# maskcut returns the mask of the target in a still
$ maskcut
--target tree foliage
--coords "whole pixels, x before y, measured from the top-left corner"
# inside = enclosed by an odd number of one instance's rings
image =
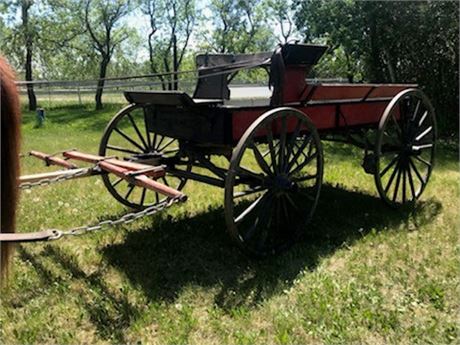
[[[128,14],[130,7],[129,1],[118,0],[116,1],[94,0],[84,0],[84,22],[86,30],[91,40],[93,48],[99,58],[99,78],[95,97],[96,103],[96,109],[102,109],[102,97],[105,80],[107,73],[107,69],[116,48],[118,48],[129,36],[125,28],[120,25],[121,19]]]
[[[173,74],[162,76],[158,76],[162,84],[163,89],[178,90],[179,76],[175,73],[179,71],[184,61],[190,41],[199,13],[196,8],[194,0],[145,0],[141,2],[141,9],[144,14],[148,16],[149,22],[148,42],[149,58],[149,66],[152,73],[157,73],[164,72]]]
[[[459,47],[458,26],[459,3],[443,1],[364,1],[348,0],[340,1],[309,0],[297,2],[296,22],[306,41],[318,40],[327,43],[331,48],[329,54],[341,60],[346,74],[341,76],[351,80],[363,77],[366,81],[379,82],[417,83],[426,92],[433,102],[438,114],[438,123],[442,132],[447,135],[458,131],[458,105],[459,101],[458,76]]]
[[[254,51],[263,51],[273,49],[274,37],[267,24],[267,8],[266,3],[260,0],[211,0],[209,8],[212,15],[212,29],[206,33],[208,43],[201,46],[205,49],[220,53],[242,53]]]

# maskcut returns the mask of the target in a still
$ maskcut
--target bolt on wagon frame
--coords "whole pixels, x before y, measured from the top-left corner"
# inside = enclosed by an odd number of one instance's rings
[[[323,176],[323,159],[322,140],[340,141],[364,149],[363,169],[373,175],[379,196],[392,208],[415,202],[425,188],[433,168],[436,134],[435,113],[427,97],[413,85],[391,84],[344,84],[306,83],[307,74],[325,52],[326,46],[295,44],[285,44],[273,53],[243,54],[206,54],[197,56],[198,80],[193,97],[179,91],[124,92],[130,104],[115,115],[106,128],[101,141],[98,157],[70,151],[64,153],[64,157],[98,163],[99,173],[109,191],[118,201],[131,208],[142,209],[163,203],[169,198],[186,198],[180,191],[188,179],[223,188],[226,225],[230,235],[243,251],[254,256],[268,256],[290,247],[305,231],[318,203]],[[263,68],[269,73],[272,95],[263,106],[230,105],[226,103],[230,96],[229,83],[239,71],[250,68]],[[38,157],[74,171],[75,166],[66,166],[57,158],[34,153]]]

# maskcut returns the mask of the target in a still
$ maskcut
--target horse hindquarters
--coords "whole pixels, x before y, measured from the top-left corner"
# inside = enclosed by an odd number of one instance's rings
[[[14,73],[4,59],[0,57],[0,102],[1,134],[1,197],[0,205],[1,215],[0,232],[15,232],[15,219],[18,194],[17,184],[19,173],[19,141],[20,137],[19,132],[20,121],[19,100],[17,89],[14,83]],[[0,276],[5,278],[12,249],[12,244],[1,243],[0,249],[1,255]]]

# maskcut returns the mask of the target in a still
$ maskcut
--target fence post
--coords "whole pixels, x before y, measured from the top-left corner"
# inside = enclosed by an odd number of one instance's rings
[[[48,109],[52,108],[51,107],[51,92],[50,83],[48,79],[46,79],[48,87]]]
[[[78,97],[80,107],[82,105],[81,94],[80,88],[80,84],[78,81],[77,87]]]

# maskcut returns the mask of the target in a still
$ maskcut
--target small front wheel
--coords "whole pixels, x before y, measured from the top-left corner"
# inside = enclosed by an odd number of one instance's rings
[[[164,164],[167,159],[175,156],[179,151],[179,144],[177,139],[164,136],[156,132],[150,128],[143,106],[133,104],[126,107],[116,114],[106,127],[100,143],[99,151],[99,155],[104,156],[115,156],[123,160],[156,166]],[[141,187],[136,186],[121,178],[111,174],[103,174],[102,178],[106,187],[116,200],[129,207],[136,209],[143,209],[150,206],[164,202],[166,198],[157,192]],[[177,190],[182,190],[186,182],[186,179],[167,174],[158,181]],[[188,172],[191,168],[191,163],[187,167]]]
[[[306,226],[312,217],[318,202],[323,174],[323,152],[319,136],[313,123],[304,113],[292,108],[277,108],[262,115],[247,129],[234,150],[225,184],[225,214],[228,231],[237,244],[248,254],[260,257],[275,254],[288,248],[306,231]]]

